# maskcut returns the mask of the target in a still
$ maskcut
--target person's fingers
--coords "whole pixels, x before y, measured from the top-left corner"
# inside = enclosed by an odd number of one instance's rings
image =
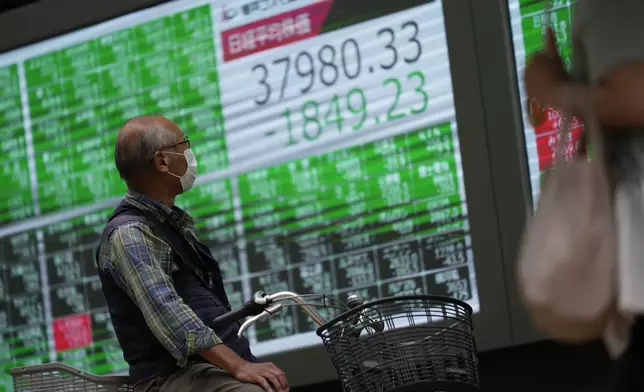
[[[561,56],[558,49],[558,45],[555,31],[550,27],[548,27],[547,40],[547,51],[548,55],[551,59],[555,59],[562,67],[563,65]]]
[[[289,390],[288,382],[286,376],[282,370],[272,363],[268,362],[256,364],[259,369],[259,374],[267,378],[270,383],[280,392]]]
[[[554,31],[551,26],[547,26],[546,36],[547,48],[550,55],[554,56],[558,56],[558,51],[556,37]]]
[[[284,391],[285,389],[283,385],[280,382],[277,376],[276,376],[269,370],[265,370],[261,375],[270,382],[275,389],[280,392]]]
[[[288,382],[285,374],[280,370],[278,374],[276,374],[276,375],[279,380],[279,381],[283,387],[284,391],[288,391],[289,389]]]
[[[258,374],[254,374],[255,379],[255,383],[259,385],[267,392],[274,392],[273,388],[271,386],[267,380],[267,379],[262,376]]]
[[[274,364],[269,362],[265,363],[267,370],[271,372],[279,381],[282,386],[283,386],[284,390],[288,390],[288,382],[286,376],[283,371]]]
[[[288,382],[286,376],[282,370],[274,366],[273,373],[277,378],[285,391],[288,390]]]
[[[289,387],[288,386],[288,381],[286,378],[286,374],[281,370],[283,369],[278,368],[274,363],[268,362],[267,365],[269,365],[272,373],[276,376],[285,391],[288,391]]]

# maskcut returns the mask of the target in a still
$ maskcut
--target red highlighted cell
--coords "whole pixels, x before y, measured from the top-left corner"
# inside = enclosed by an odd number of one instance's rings
[[[56,319],[53,322],[53,329],[55,348],[57,352],[89,346],[93,343],[90,316],[86,313],[80,313]]]
[[[539,167],[540,171],[548,170],[554,162],[556,150],[556,146],[560,137],[559,131],[562,119],[560,112],[552,108],[546,108],[542,122],[534,128],[537,144],[537,149],[539,160]],[[568,162],[580,148],[583,131],[583,125],[581,119],[577,117],[573,117],[570,122],[569,127],[570,131],[567,142],[564,148],[564,157]]]

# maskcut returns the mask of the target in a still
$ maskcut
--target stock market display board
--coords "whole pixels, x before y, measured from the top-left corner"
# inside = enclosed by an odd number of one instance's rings
[[[523,113],[525,141],[533,200],[537,201],[543,174],[553,165],[555,154],[555,147],[559,139],[557,133],[561,125],[561,113],[552,108],[546,108],[542,121],[538,125],[533,125],[528,117],[529,105],[523,84],[523,76],[526,64],[531,55],[544,48],[544,38],[548,20],[546,16],[546,1],[524,0],[508,0],[514,47],[515,59],[518,76]],[[570,71],[572,67],[572,22],[575,0],[551,0],[550,21],[564,66]],[[570,124],[570,131],[563,153],[565,159],[570,159],[575,151],[579,150],[583,126],[579,118],[572,118]]]
[[[199,163],[199,179],[194,189],[178,197],[177,203],[196,218],[199,237],[212,249],[221,266],[233,307],[239,305],[255,291],[291,290],[344,297],[358,292],[368,299],[410,293],[442,294],[466,300],[478,311],[479,305],[442,7],[441,1],[292,0],[276,2],[247,0],[229,2],[180,0],[152,8],[0,56],[0,129],[4,137],[2,145],[0,235],[0,391],[11,391],[8,370],[12,367],[58,360],[94,373],[108,374],[127,370],[105,306],[93,256],[103,226],[125,190],[113,165],[113,145],[119,125],[135,115],[161,113],[177,123],[190,138]],[[313,323],[292,307],[248,333],[258,356],[318,343]]]

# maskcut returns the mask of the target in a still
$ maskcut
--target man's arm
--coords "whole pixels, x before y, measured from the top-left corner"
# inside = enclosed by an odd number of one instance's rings
[[[109,262],[104,267],[141,310],[147,324],[157,339],[178,362],[180,366],[184,365],[189,356],[210,350],[221,343],[215,332],[201,321],[191,308],[186,305],[176,292],[171,279],[166,271],[170,267],[162,265],[171,261],[172,251],[166,243],[154,234],[148,226],[134,221],[119,227],[109,239]]]

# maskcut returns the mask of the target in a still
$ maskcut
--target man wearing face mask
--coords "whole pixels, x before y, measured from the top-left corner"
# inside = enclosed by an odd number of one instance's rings
[[[175,197],[193,187],[197,173],[197,162],[188,138],[172,121],[160,116],[142,116],[131,119],[122,126],[116,139],[115,152],[116,169],[129,188],[125,198],[116,209],[104,230],[96,255],[99,275],[115,332],[130,368],[129,373],[136,392],[280,392],[289,390],[283,371],[269,363],[259,363],[251,352],[247,339],[237,337],[239,323],[211,328],[212,320],[230,309],[219,267],[208,248],[195,238],[193,218],[174,204]]]

